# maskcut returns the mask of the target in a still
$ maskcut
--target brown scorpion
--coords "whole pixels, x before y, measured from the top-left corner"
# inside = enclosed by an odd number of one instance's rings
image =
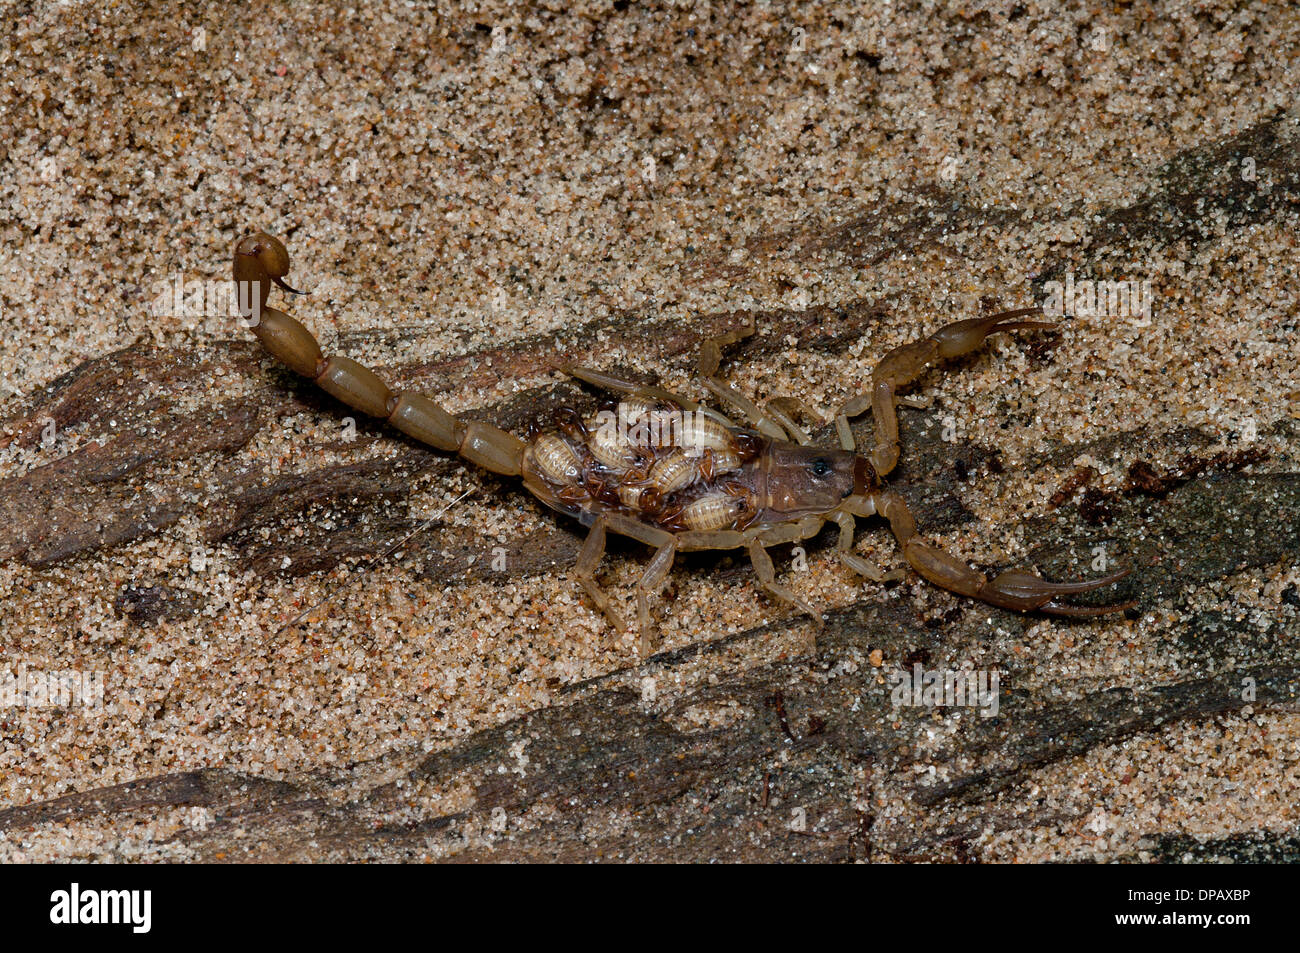
[[[1050,322],[1021,320],[1041,309],[1023,309],[949,324],[926,338],[893,349],[875,366],[869,391],[847,401],[834,418],[841,449],[816,448],[790,413],[811,414],[796,399],[776,398],[761,407],[715,378],[724,347],[753,332],[753,325],[703,342],[696,370],[703,384],[748,423],[743,427],[718,410],[654,386],[641,385],[586,368],[565,368],[575,378],[623,396],[586,419],[569,407],[558,413],[552,426],[531,426],[524,439],[484,422],[457,418],[425,395],[392,390],[372,372],[346,356],[325,357],[315,337],[291,315],[266,305],[271,283],[296,294],[284,281],[290,270],[287,249],[277,238],[260,231],[237,242],[233,267],[241,314],[270,355],[352,408],[386,421],[415,439],[499,474],[522,477],[523,487],[548,506],[574,518],[589,529],[574,569],[580,585],[618,632],[626,627],[594,575],[610,531],[638,540],[655,550],[636,587],[642,655],[649,651],[649,598],[663,588],[678,551],[745,549],[765,591],[821,621],[821,616],[777,580],[767,547],[812,538],[830,520],[838,526],[837,556],[852,570],[877,582],[895,579],[852,551],[857,517],[884,516],[908,564],[928,581],[952,592],[1007,609],[1089,617],[1128,608],[1132,603],[1095,607],[1068,604],[1060,600],[1118,582],[1129,570],[1086,581],[1052,582],[1024,570],[1008,570],[990,580],[959,559],[921,539],[903,498],[881,482],[895,467],[900,449],[895,396],[934,362],[973,352],[993,332],[1054,327]],[[867,454],[858,454],[847,421],[871,408],[876,440]]]

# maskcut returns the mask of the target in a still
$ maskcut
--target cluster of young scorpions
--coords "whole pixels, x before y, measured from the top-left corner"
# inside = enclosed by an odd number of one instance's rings
[[[586,368],[566,368],[573,377],[622,396],[587,418],[565,407],[549,425],[533,424],[522,439],[490,424],[458,418],[424,395],[390,389],[374,373],[345,356],[324,356],[315,337],[296,319],[266,304],[272,283],[288,292],[289,255],[279,239],[260,231],[236,243],[233,271],[243,317],[270,355],[355,410],[385,420],[410,437],[499,474],[521,477],[524,488],[545,504],[580,521],[589,530],[574,568],[579,584],[618,632],[626,627],[594,575],[611,531],[653,546],[654,553],[635,588],[642,655],[648,653],[651,628],[649,599],[664,586],[678,551],[745,550],[765,591],[809,614],[820,626],[821,616],[777,580],[768,547],[813,538],[829,520],[838,526],[837,556],[850,569],[878,583],[894,578],[852,551],[857,518],[880,514],[887,520],[908,564],[928,581],[950,591],[1007,609],[1087,617],[1122,610],[1132,605],[1077,606],[1061,599],[1113,584],[1127,574],[1127,569],[1087,581],[1052,582],[1024,570],[1008,570],[991,579],[921,538],[903,497],[882,483],[897,463],[900,451],[896,394],[935,362],[973,352],[993,332],[1054,327],[1050,322],[1022,320],[1041,311],[1031,308],[951,323],[926,338],[892,349],[874,369],[870,390],[847,401],[834,418],[840,449],[818,448],[790,414],[812,415],[798,400],[777,397],[760,407],[716,378],[724,347],[754,332],[751,326],[705,341],[696,368],[703,385],[746,422],[743,426],[716,409],[656,387],[637,384]],[[847,421],[871,409],[876,438],[868,453],[858,453]]]

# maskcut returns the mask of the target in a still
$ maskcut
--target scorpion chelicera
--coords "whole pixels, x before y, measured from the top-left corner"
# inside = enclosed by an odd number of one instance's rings
[[[635,588],[642,655],[649,649],[649,598],[663,587],[678,551],[745,550],[765,591],[809,614],[820,626],[822,617],[777,580],[767,547],[813,538],[829,520],[838,526],[837,555],[848,568],[877,582],[900,578],[900,569],[888,574],[852,551],[857,518],[879,514],[887,520],[908,564],[928,581],[950,591],[1010,610],[1093,617],[1132,605],[1074,606],[1061,599],[1116,583],[1128,570],[1086,581],[1052,582],[1024,570],[1008,570],[991,579],[918,536],[914,519],[900,494],[882,484],[900,457],[896,394],[934,362],[973,352],[992,332],[1055,327],[1052,323],[1022,319],[1042,312],[1033,307],[949,324],[926,338],[892,349],[874,369],[869,390],[845,402],[834,418],[840,449],[817,448],[791,414],[813,415],[793,398],[774,398],[761,408],[716,378],[723,348],[754,332],[753,324],[703,342],[696,370],[702,384],[748,423],[744,427],[716,409],[657,387],[633,383],[592,369],[565,367],[569,375],[622,397],[585,418],[572,408],[562,408],[548,426],[533,425],[522,438],[487,423],[458,418],[424,395],[392,390],[371,371],[343,355],[325,358],[315,337],[296,319],[266,304],[272,283],[288,292],[289,255],[282,241],[261,231],[237,242],[233,267],[241,314],[271,356],[354,409],[385,420],[410,437],[499,474],[522,477],[523,487],[546,505],[578,520],[589,530],[574,567],[579,584],[618,632],[626,627],[594,575],[611,531],[655,548]],[[848,420],[872,410],[876,440],[868,453],[857,453]]]

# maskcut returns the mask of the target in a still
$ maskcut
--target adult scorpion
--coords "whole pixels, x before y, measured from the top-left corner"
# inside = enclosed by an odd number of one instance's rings
[[[572,376],[623,397],[587,418],[564,407],[549,426],[534,424],[522,438],[484,422],[458,418],[424,395],[392,390],[371,371],[344,356],[325,357],[315,337],[293,317],[266,304],[272,283],[288,292],[289,255],[281,240],[260,231],[237,241],[232,264],[241,315],[270,355],[355,410],[385,420],[410,437],[499,474],[521,477],[524,488],[551,508],[575,518],[589,530],[574,567],[579,584],[618,632],[626,627],[595,575],[610,531],[639,541],[655,549],[635,588],[642,655],[648,654],[651,624],[648,600],[662,589],[678,552],[745,549],[762,586],[770,595],[809,614],[820,625],[822,616],[777,581],[768,547],[808,539],[830,521],[838,526],[837,556],[850,569],[877,582],[898,578],[901,569],[887,574],[852,551],[857,518],[881,514],[887,521],[907,563],[928,581],[949,591],[1006,609],[1069,616],[1092,616],[1122,610],[1132,605],[1078,606],[1061,599],[1116,583],[1128,570],[1085,581],[1053,583],[1025,570],[1008,570],[991,579],[918,536],[914,518],[901,496],[882,482],[900,458],[897,394],[937,361],[972,353],[994,332],[1055,327],[1052,323],[1023,319],[1042,312],[1035,307],[955,322],[922,339],[890,350],[874,369],[869,390],[845,402],[834,418],[840,449],[817,448],[791,414],[812,415],[797,399],[773,398],[761,408],[716,378],[724,347],[754,332],[752,325],[702,343],[696,371],[704,386],[747,423],[741,426],[719,410],[654,386],[642,385],[587,368],[565,368]],[[871,409],[876,437],[868,453],[858,453],[847,421]]]

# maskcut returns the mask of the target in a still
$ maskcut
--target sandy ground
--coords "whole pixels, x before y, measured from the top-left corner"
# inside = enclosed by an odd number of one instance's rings
[[[1038,5],[671,4],[515,5],[488,1],[472,10],[390,3],[264,6],[44,3],[7,5],[0,57],[0,413],[23,419],[60,375],[132,343],[209,354],[247,337],[213,296],[226,279],[232,242],[253,227],[284,235],[294,259],[293,283],[312,292],[289,306],[323,341],[376,368],[408,368],[613,319],[680,322],[740,310],[791,314],[867,300],[886,312],[845,349],[774,348],[727,372],[747,394],[795,393],[824,415],[857,390],[883,352],[954,319],[1042,301],[1044,272],[1093,274],[1099,222],[1160,187],[1172,158],[1277,118],[1294,103],[1300,18],[1280,4]],[[557,688],[635,663],[634,639],[611,632],[565,572],[446,585],[400,557],[327,573],[281,576],[252,572],[236,551],[203,536],[205,508],[227,467],[258,467],[269,479],[327,463],[394,457],[404,448],[383,438],[341,446],[337,407],[325,404],[269,420],[230,462],[200,457],[168,465],[171,484],[188,487],[186,515],[153,535],[46,566],[15,556],[0,563],[0,670],[87,671],[103,679],[104,705],[0,708],[0,808],[211,766],[270,780],[379,776],[404,755],[442,750],[523,713],[565,703]],[[979,566],[1015,562],[1033,545],[1024,527],[1077,465],[1095,466],[1100,488],[1120,486],[1127,464],[1083,447],[1099,434],[1148,434],[1167,465],[1184,449],[1163,437],[1191,426],[1211,437],[1205,453],[1262,450],[1255,474],[1297,471],[1300,377],[1295,356],[1295,216],[1292,210],[1127,250],[1106,275],[1150,285],[1151,316],[1073,316],[1046,360],[1031,360],[1023,340],[993,340],[982,357],[920,383],[930,420],[954,427],[961,442],[1000,450],[1005,473],[962,489],[961,503],[976,517],[943,538]],[[1130,858],[1149,834],[1209,837],[1296,829],[1297,716],[1282,705],[1158,728],[1038,769],[1029,783],[1052,803],[1088,804],[1083,823],[1047,821],[973,839],[977,860]],[[1018,687],[1086,691],[1183,677],[1178,614],[1198,605],[1295,635],[1295,552],[1281,559],[1082,626],[1041,618],[1010,642],[996,630],[964,657],[978,666],[1000,652],[1020,660]],[[36,824],[0,836],[0,859],[188,857],[163,841],[196,821],[187,810],[161,810],[120,818]],[[788,617],[748,576],[694,562],[657,607],[662,647],[677,648]],[[466,490],[444,519],[494,542],[556,527],[556,518],[512,500],[507,485],[452,466],[420,480],[404,504],[411,519],[433,515]],[[845,224],[937,194],[958,197],[971,216],[916,248],[817,244]],[[867,598],[903,605],[955,605],[914,579],[890,590],[849,577],[823,549],[801,571],[777,568],[803,598],[833,609]],[[116,421],[96,419],[0,449],[0,478],[18,478],[115,436]],[[142,626],[114,607],[123,587],[157,582],[195,595],[198,613]],[[286,384],[265,360],[264,376],[220,372],[169,398],[182,414]],[[489,406],[560,378],[548,371],[467,380],[438,394],[453,411]],[[693,394],[688,361],[612,346],[608,365],[660,376]],[[625,610],[645,556],[625,548],[606,561],[602,576]],[[328,592],[309,641],[275,635],[287,618]],[[199,314],[159,304],[178,281],[208,296]],[[1263,157],[1231,156],[1243,179],[1282,189]],[[857,551],[897,566],[893,543],[876,528]],[[1080,450],[1026,478],[1020,465],[1065,444]],[[772,645],[769,658],[798,649],[793,637]],[[445,807],[456,793],[422,794]]]

